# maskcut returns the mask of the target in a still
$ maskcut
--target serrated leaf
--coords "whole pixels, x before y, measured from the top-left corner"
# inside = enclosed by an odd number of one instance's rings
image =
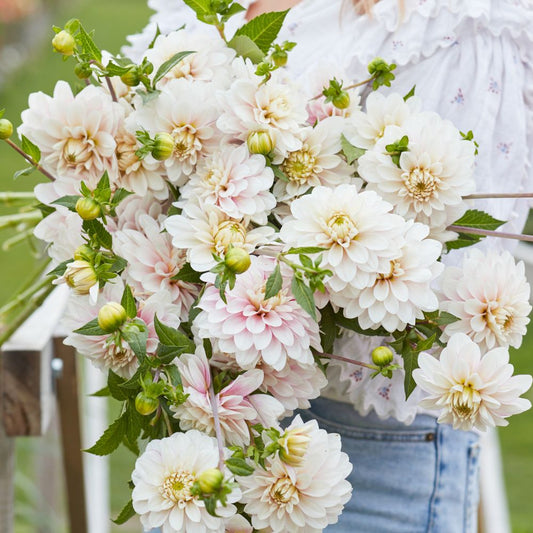
[[[264,298],[267,299],[276,296],[282,288],[283,281],[282,277],[279,263],[278,263],[268,278],[266,282],[265,290],[265,294]]]
[[[451,250],[458,249],[471,246],[479,242],[484,236],[479,235],[467,234],[459,232],[458,234],[458,238],[452,241],[448,241],[445,243],[447,253]]]
[[[488,230],[495,230],[506,222],[504,221],[498,220],[482,210],[470,209],[459,219],[452,224],[455,225]]]
[[[211,14],[211,10],[210,5],[211,4],[210,0],[183,0],[185,4],[195,11],[196,14],[199,19],[204,17],[207,15]]]
[[[131,498],[120,512],[117,518],[111,520],[116,524],[121,525],[126,522],[130,519],[136,515],[135,510],[134,510]]]
[[[190,263],[185,263],[178,273],[172,277],[172,280],[193,283],[201,283],[200,277],[201,273],[198,272],[191,267]]]
[[[428,350],[432,347],[435,342],[437,337],[436,333],[434,333],[434,334],[427,338],[422,340],[417,343],[417,352],[427,351]]]
[[[131,442],[126,435],[123,439],[122,444],[136,456],[140,455],[140,450],[137,441]]]
[[[250,38],[265,55],[279,33],[285,18],[289,10],[272,12],[259,15],[237,30],[236,36],[244,35]]]
[[[21,177],[23,177],[31,175],[36,169],[36,167],[32,166],[16,171],[13,175],[13,179],[15,180]]]
[[[315,320],[317,318],[313,292],[305,283],[304,281],[297,277],[293,277],[291,285],[291,289],[297,303]]]
[[[125,259],[119,256],[115,256],[112,263],[111,264],[110,271],[119,274],[125,269],[128,263]]]
[[[57,266],[46,274],[48,276],[62,276],[65,272],[68,264],[72,262],[71,258],[68,260],[64,261]]]
[[[416,383],[412,377],[412,373],[418,366],[418,353],[411,350],[409,350],[401,354],[402,358],[403,358],[405,374],[404,379],[404,390],[406,398],[407,399],[416,387]]]
[[[338,333],[338,326],[337,328],[335,313],[330,303],[321,310],[321,319],[319,325],[321,344],[323,351],[330,354],[333,350],[333,346]]]
[[[146,325],[144,325],[144,328],[134,327],[125,327],[122,331],[122,335],[141,363],[143,362],[146,357],[146,348],[148,336],[148,331]]]
[[[238,56],[248,59],[254,64],[258,64],[264,59],[265,55],[257,45],[253,41],[250,37],[243,35],[236,35],[228,42],[228,47],[234,49]]]
[[[114,192],[112,202],[114,207],[115,207],[121,203],[126,197],[127,197],[134,193],[123,188],[119,188]]]
[[[71,211],[76,211],[75,206],[76,208],[76,204],[80,197],[79,195],[68,195],[60,198],[52,202],[51,201],[52,205],[61,205],[66,207]]]
[[[126,432],[127,426],[127,418],[126,413],[124,413],[118,418],[107,428],[103,434],[93,446],[85,451],[92,454],[101,456],[108,455],[114,451],[121,443]]]
[[[228,468],[234,475],[241,476],[247,476],[252,475],[255,469],[247,463],[244,459],[236,457],[229,457],[225,462],[225,464]]]
[[[137,439],[141,432],[143,424],[143,418],[141,414],[137,412],[133,398],[127,402],[126,415],[127,413],[127,425],[126,436],[129,442],[133,445],[137,446]]]
[[[286,255],[305,254],[310,254],[319,253],[327,250],[327,249],[319,247],[293,247],[295,248],[291,248],[286,252],[285,253]]]
[[[108,387],[110,395],[115,399],[119,401],[124,401],[136,394],[136,391],[126,388],[122,386],[126,381],[125,379],[119,376],[110,370],[108,373]]]
[[[135,301],[130,286],[126,285],[120,302],[126,311],[127,316],[130,318],[135,318],[137,315],[137,309]]]
[[[341,144],[342,150],[346,158],[348,164],[351,164],[364,154],[366,151],[365,149],[359,148],[351,144],[346,137],[342,133],[341,138]]]
[[[39,148],[26,137],[23,134],[21,137],[21,146],[23,151],[32,158],[34,162],[38,163],[41,158],[41,152]]]
[[[156,314],[154,320],[154,325],[156,333],[161,343],[168,346],[173,346],[181,348],[190,348],[194,343],[185,335],[176,329],[161,323]],[[192,351],[194,351],[194,347],[192,347]]]
[[[109,389],[110,388],[106,386],[91,394],[88,395],[91,397],[109,397],[111,394]]]
[[[102,56],[101,52],[94,42],[92,38],[85,30],[80,23],[78,37],[83,50],[90,58],[100,62],[102,61]]]
[[[158,347],[156,355],[158,360],[160,364],[165,365],[170,363],[177,357],[185,353],[185,350],[176,346],[171,346],[160,344]]]
[[[88,336],[92,336],[107,335],[107,334],[98,324],[98,319],[96,318],[87,323],[83,326],[73,331],[76,333]]]
[[[91,238],[96,238],[101,246],[107,249],[111,250],[112,246],[112,239],[111,235],[105,228],[101,222],[97,220],[84,220],[83,224],[83,228]]]
[[[460,318],[450,313],[443,311],[439,312],[439,316],[435,319],[435,323],[440,326],[442,326],[450,324],[456,322],[460,320]]]
[[[154,88],[159,81],[173,68],[183,59],[195,51],[183,51],[175,54],[161,65],[154,76],[152,84]]]

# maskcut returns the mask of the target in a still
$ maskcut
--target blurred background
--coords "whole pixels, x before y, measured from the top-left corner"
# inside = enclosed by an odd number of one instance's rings
[[[150,11],[143,0],[0,0],[0,109],[6,108],[6,116],[18,127],[21,112],[26,108],[28,93],[40,91],[50,94],[57,79],[65,79],[74,86],[80,82],[73,74],[73,62],[63,62],[58,54],[54,54],[50,43],[53,36],[51,25],[63,26],[69,18],[79,18],[87,29],[96,29],[95,39],[101,48],[115,52],[124,44],[126,35],[139,32],[147,22]],[[67,530],[59,441],[53,430],[46,438],[17,438],[16,503],[16,533],[61,533]],[[531,502],[531,480],[533,476],[533,410],[513,418],[510,427],[499,430],[504,463],[506,487],[514,533],[533,533],[533,506]],[[41,256],[31,241],[25,240],[8,251],[0,250],[0,306],[10,299],[37,270]],[[116,516],[129,498],[128,482],[135,457],[122,447],[111,459],[110,491],[112,515]],[[31,190],[39,180],[38,173],[13,181],[14,172],[24,167],[24,161],[4,143],[0,143],[0,191],[13,190]],[[520,349],[514,350],[511,357],[518,373],[533,374],[533,326]],[[139,524],[132,520],[123,526],[112,526],[111,531],[128,533],[141,531]],[[0,244],[17,234],[17,228],[0,230]],[[117,415],[116,405],[109,405],[109,414],[111,421]],[[531,216],[526,232],[533,233],[533,220]],[[1,216],[15,211],[0,207]],[[533,394],[530,390],[526,396],[533,401]],[[47,497],[43,499],[43,487],[46,488]]]

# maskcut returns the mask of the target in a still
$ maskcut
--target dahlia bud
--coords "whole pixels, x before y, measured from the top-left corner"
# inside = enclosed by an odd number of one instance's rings
[[[203,493],[213,493],[217,491],[221,486],[224,480],[224,476],[222,472],[217,468],[211,468],[203,471],[197,478],[200,489]]]
[[[374,348],[371,354],[372,360],[375,365],[382,367],[389,365],[393,360],[393,353],[389,347],[383,346],[379,346]]]
[[[125,308],[120,304],[116,302],[109,302],[99,309],[97,320],[99,327],[107,333],[112,333],[118,330],[127,320],[127,314]]]
[[[388,65],[385,60],[379,57],[375,57],[368,65],[368,71],[371,75],[375,74],[378,70],[383,70],[383,67],[387,67]]]
[[[101,215],[101,208],[98,202],[97,202],[91,198],[84,197],[80,197],[77,201],[75,207],[76,211],[83,220],[93,220],[97,218]]]
[[[307,450],[310,440],[311,440],[308,434],[308,429],[305,427],[301,427],[286,431],[282,437],[278,439],[278,443],[281,447],[279,453],[280,459],[290,466],[299,466],[302,462]]]
[[[339,94],[333,97],[332,102],[335,107],[339,109],[346,109],[350,104],[350,97],[347,91],[342,90]]]
[[[237,274],[240,274],[244,272],[250,267],[251,261],[250,257],[247,251],[242,248],[238,247],[231,247],[225,255],[225,263],[228,269]]]
[[[282,67],[286,65],[287,64],[288,56],[287,52],[283,50],[277,50],[272,53],[272,60],[274,63],[276,67]]]
[[[91,66],[89,63],[79,63],[75,65],[74,71],[75,75],[80,79],[87,79],[92,75],[92,71]]]
[[[81,295],[89,294],[90,289],[98,282],[97,277],[93,267],[88,261],[82,260],[76,260],[71,263],[69,263],[63,276],[67,285],[73,289],[76,294]]]
[[[120,76],[121,81],[126,85],[131,87],[137,86],[140,82],[140,75],[139,70],[137,66],[132,66],[127,72]]]
[[[6,140],[10,138],[13,133],[13,125],[9,120],[2,118],[0,120],[0,140]]]
[[[175,144],[174,139],[170,134],[162,132],[155,135],[154,140],[154,145],[151,154],[156,160],[161,161],[169,158],[173,153]]]
[[[151,414],[156,411],[159,406],[159,400],[148,395],[144,391],[140,391],[137,395],[135,399],[135,407],[137,411],[142,415],[146,416]]]
[[[81,260],[87,261],[91,261],[94,258],[95,254],[94,250],[89,246],[85,244],[80,246],[75,250],[74,255],[74,259],[78,261]]]
[[[253,154],[257,154],[266,155],[270,153],[273,149],[275,145],[274,141],[271,135],[268,131],[255,131],[249,133],[247,140],[247,144],[249,152]]]
[[[66,30],[62,30],[54,36],[52,41],[52,45],[55,51],[64,55],[67,56],[73,55],[76,44],[74,37],[68,32]]]

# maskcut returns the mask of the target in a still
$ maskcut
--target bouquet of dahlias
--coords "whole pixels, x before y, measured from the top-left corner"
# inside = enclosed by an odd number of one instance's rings
[[[474,193],[473,169],[476,146],[471,132],[464,134],[434,113],[422,111],[416,95],[372,92],[391,83],[395,66],[378,58],[370,63],[366,81],[349,80],[341,73],[325,78],[314,95],[307,80],[290,78],[283,67],[295,43],[275,41],[287,12],[270,13],[254,18],[227,37],[226,22],[244,8],[233,1],[186,0],[201,21],[219,30],[209,34],[184,28],[155,36],[139,62],[102,52],[77,19],[56,30],[54,49],[75,61],[75,72],[87,85],[75,94],[66,82],[59,81],[52,96],[34,92],[18,129],[20,146],[10,140],[13,129],[7,118],[0,119],[0,136],[31,163],[22,173],[37,169],[50,180],[35,187],[42,215],[34,234],[46,243],[54,266],[42,283],[65,283],[72,289],[64,322],[70,333],[66,341],[108,375],[108,386],[97,394],[123,402],[120,415],[88,452],[105,456],[122,444],[139,456],[132,474],[132,498],[116,521],[122,523],[137,512],[145,528],[162,527],[163,532],[274,531],[313,532],[336,522],[352,491],[346,479],[352,468],[337,436],[298,416],[286,421],[296,410],[306,409],[326,385],[329,362],[353,365],[370,379],[402,379],[405,399],[418,386],[425,393],[422,406],[440,411],[439,421],[464,429],[506,425],[506,417],[531,407],[520,395],[532,385],[530,376],[512,376],[507,347],[520,345],[531,308],[523,264],[516,264],[509,253],[467,253],[462,268],[444,266],[440,258],[449,250],[474,244],[504,223],[467,206]],[[335,355],[335,340],[345,335],[379,339],[379,344],[357,358]]]

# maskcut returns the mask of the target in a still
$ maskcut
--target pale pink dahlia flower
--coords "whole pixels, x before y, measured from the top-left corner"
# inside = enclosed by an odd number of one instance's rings
[[[532,307],[529,303],[530,287],[525,276],[525,268],[522,261],[517,264],[509,252],[498,253],[494,251],[486,253],[473,249],[466,254],[461,268],[447,267],[442,278],[441,289],[442,293],[440,307],[461,320],[445,326],[445,338],[459,332],[466,333],[484,352],[498,346],[519,348],[525,333]]]
[[[250,515],[254,529],[265,530],[275,533],[319,533],[330,524],[336,523],[344,505],[351,497],[352,487],[346,479],[352,469],[347,455],[341,451],[341,443],[339,434],[330,434],[319,428],[315,420],[304,423],[298,415],[286,430],[304,429],[310,440],[302,462],[297,466],[291,466],[283,462],[278,455],[266,459],[265,470],[259,467],[251,476],[239,477],[239,483],[243,492],[242,501],[245,505],[245,512]]]
[[[203,338],[217,338],[219,347],[222,352],[234,354],[237,362],[241,367],[246,369],[255,367],[260,360],[280,372],[291,358],[303,364],[313,364],[312,347],[320,349],[320,342],[317,324],[297,303],[289,288],[289,280],[285,279],[283,288],[273,297],[265,299],[265,283],[274,268],[274,261],[265,257],[252,257],[252,263],[249,269],[238,276],[234,289],[226,291],[227,304],[222,300],[218,290],[213,286],[208,286],[198,306],[202,311],[195,320],[199,336]]]
[[[240,375],[215,395],[216,406],[224,440],[228,445],[247,446],[250,442],[249,426],[259,422],[268,427],[276,425],[284,410],[281,404],[272,397],[265,394],[254,394],[262,384],[263,378],[263,372],[257,368],[247,371]],[[185,393],[188,397],[185,402],[171,408],[179,422],[181,430],[198,429],[214,437],[215,433],[212,402],[210,398],[209,389],[212,379],[209,365],[204,349],[200,345],[194,354],[184,354],[176,359],[176,364],[179,369]]]
[[[225,533],[225,520],[235,514],[237,508],[232,504],[240,499],[240,489],[235,489],[228,496],[228,506],[223,506],[218,502],[216,509],[217,516],[213,516],[208,513],[202,500],[191,494],[192,486],[200,474],[205,470],[217,467],[219,459],[216,439],[194,430],[183,433],[175,433],[169,437],[149,442],[143,454],[137,459],[132,475],[132,480],[135,486],[132,493],[133,508],[140,517],[143,527],[147,530],[158,527],[162,527],[162,533]]]
[[[42,155],[41,164],[56,177],[64,176],[77,181],[84,180],[90,187],[95,185],[104,172],[108,171],[111,181],[116,177],[118,169],[115,153],[116,143],[115,138],[123,116],[123,111],[120,105],[113,102],[105,91],[94,86],[87,86],[75,96],[67,83],[60,80],[55,86],[53,98],[41,92],[31,94],[29,98],[29,109],[22,112],[22,124],[18,130],[19,134],[24,135],[39,147]]]
[[[531,407],[530,400],[518,397],[531,387],[532,377],[528,375],[513,375],[514,368],[509,362],[509,354],[506,348],[494,348],[482,356],[478,345],[463,333],[457,333],[451,337],[446,347],[441,353],[439,360],[426,353],[419,354],[419,368],[413,371],[413,377],[417,383],[430,396],[420,402],[421,407],[440,411],[438,422],[452,424],[454,429],[469,430],[474,428],[483,431],[491,427],[508,425],[507,417],[523,412]]]
[[[197,169],[188,182],[180,191],[183,199],[192,200],[217,206],[228,216],[237,219],[248,217],[257,224],[265,225],[269,214],[276,204],[275,198],[269,190],[274,180],[274,175],[271,169],[266,166],[265,158],[261,155],[250,155],[246,145],[234,146],[222,144],[220,148],[199,163]]]

